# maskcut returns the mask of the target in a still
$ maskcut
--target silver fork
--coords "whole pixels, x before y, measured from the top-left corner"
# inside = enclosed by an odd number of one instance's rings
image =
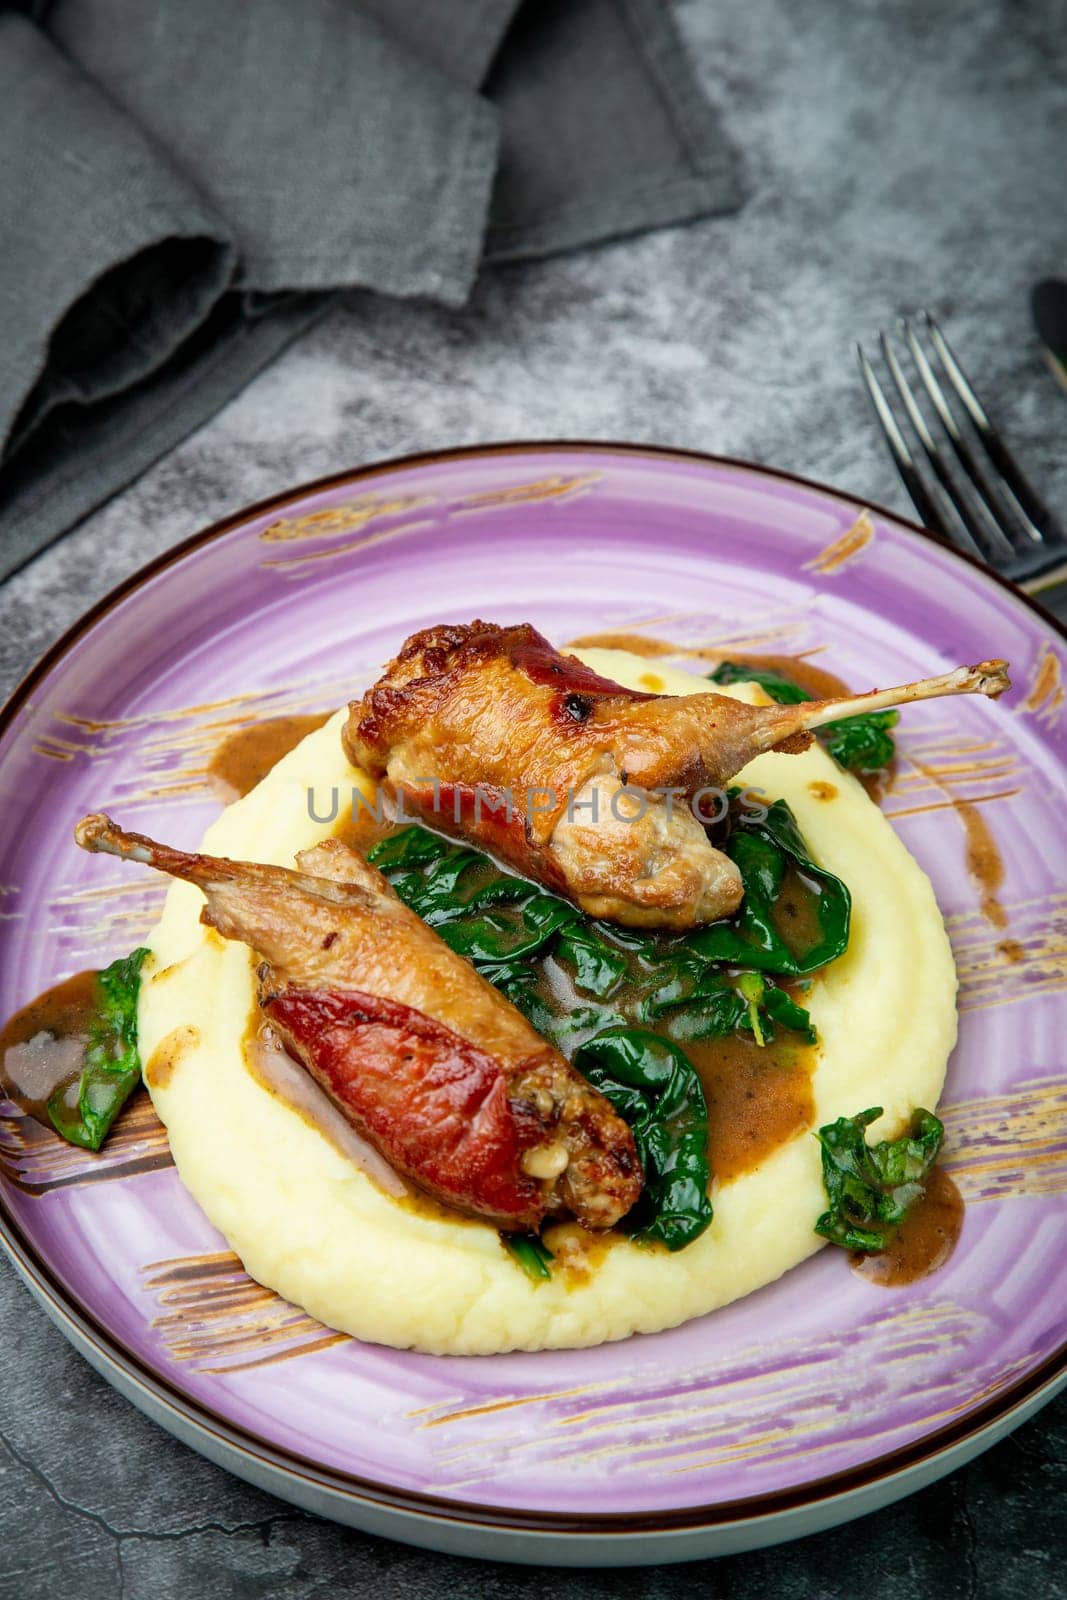
[[[886,332],[880,334],[881,355],[902,408],[899,418],[861,345],[857,347],[861,373],[896,467],[924,525],[1032,593],[1067,579],[1067,533],[1027,479],[997,431],[934,318],[924,310],[915,323],[902,318],[900,332],[934,420],[929,420]],[[908,441],[909,430],[919,447],[920,466]]]

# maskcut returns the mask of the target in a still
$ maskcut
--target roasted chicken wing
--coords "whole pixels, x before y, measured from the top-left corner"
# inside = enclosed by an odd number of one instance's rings
[[[711,791],[722,789],[753,757],[768,750],[797,751],[810,743],[811,730],[838,718],[926,698],[963,693],[999,694],[1008,684],[1005,662],[991,661],[905,686],[853,697],[788,705],[752,706],[715,692],[675,698],[632,691],[599,676],[574,657],[561,654],[527,623],[506,627],[478,621],[467,625],[442,625],[413,635],[362,700],[352,703],[343,741],[350,759],[376,779],[405,811],[481,844],[525,874],[568,896],[590,914],[630,925],[684,928],[731,914],[743,896],[737,866],[711,845],[699,816],[708,817]]]
[[[590,1229],[610,1228],[634,1205],[644,1181],[631,1131],[603,1096],[536,1034],[520,1013],[400,901],[381,875],[345,844],[331,839],[299,855],[299,871],[186,853],[120,829],[102,814],[80,821],[74,834],[81,847],[139,861],[199,886],[207,897],[201,919],[227,938],[244,942],[260,957],[257,996],[269,1024],[351,1123],[400,1173],[444,1203],[513,1231],[536,1229],[545,1217],[570,1213]]]

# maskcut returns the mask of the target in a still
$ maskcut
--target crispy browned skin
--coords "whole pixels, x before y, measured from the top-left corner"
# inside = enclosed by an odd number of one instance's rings
[[[609,1228],[634,1205],[644,1181],[631,1131],[603,1097],[532,1029],[518,1011],[401,902],[381,875],[341,841],[328,841],[298,856],[298,871],[182,852],[120,829],[101,814],[80,821],[74,835],[81,847],[136,860],[198,885],[207,897],[201,918],[227,938],[247,943],[259,957],[259,1002],[275,1029],[353,1124],[400,1171],[440,1200],[513,1232],[536,1228],[546,1216],[571,1213],[588,1228]]]
[[[868,695],[790,705],[753,706],[714,692],[682,697],[636,693],[598,676],[574,657],[560,654],[527,623],[506,627],[476,621],[468,625],[442,625],[413,635],[362,700],[352,703],[344,735],[345,752],[412,813],[423,815],[433,826],[480,842],[522,872],[569,896],[591,914],[628,924],[684,928],[730,914],[741,901],[742,884],[734,863],[713,848],[690,806],[696,798],[705,817],[714,806],[700,791],[721,789],[755,756],[770,749],[791,752],[807,747],[813,728],[842,716],[937,695],[971,692],[995,695],[1009,685],[1003,661]],[[643,802],[617,794],[623,784],[645,792],[643,815],[628,821]]]

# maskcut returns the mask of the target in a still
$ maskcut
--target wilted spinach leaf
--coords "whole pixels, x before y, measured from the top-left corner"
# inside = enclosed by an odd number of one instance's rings
[[[56,1090],[48,1102],[48,1117],[59,1134],[73,1144],[95,1151],[100,1148],[117,1114],[140,1079],[141,1065],[137,1041],[137,1013],[141,968],[149,951],[140,947],[98,973],[96,984],[97,1006],[89,1022],[86,1050],[77,1086],[76,1103],[67,1084]]]
[[[792,813],[785,801],[777,800],[767,809],[764,819],[740,810],[724,847],[741,872],[746,894],[737,918],[715,923],[686,937],[688,944],[710,961],[733,963],[787,976],[808,975],[843,953],[848,943],[852,897],[843,881],[811,861]],[[790,896],[804,913],[786,935],[787,919],[780,914],[787,871],[791,875]],[[729,791],[733,801],[739,796],[737,789]]]
[[[707,1153],[708,1113],[700,1079],[682,1048],[652,1032],[631,1028],[616,1028],[600,1033],[577,1051],[574,1064],[605,1096],[630,1125],[645,1174],[645,1189],[630,1219],[638,1238],[663,1243],[672,1253],[694,1241],[710,1223],[713,1209],[707,1192],[710,1176]]]
[[[551,1277],[551,1267],[555,1257],[537,1234],[532,1234],[501,1235],[502,1242],[513,1257],[535,1284],[547,1280]]]
[[[816,1224],[815,1231],[845,1249],[870,1252],[883,1251],[909,1209],[923,1195],[925,1182],[942,1146],[944,1127],[937,1117],[922,1108],[914,1110],[908,1132],[895,1140],[868,1146],[864,1130],[882,1114],[882,1107],[873,1107],[855,1116],[842,1118],[819,1129],[818,1136],[822,1149],[822,1171],[829,1207]]]
[[[708,676],[711,681],[726,685],[745,682],[758,683],[777,703],[792,704],[805,702],[812,698],[808,692],[777,671],[741,661],[722,661]]]
[[[829,752],[840,765],[851,771],[868,774],[889,767],[895,756],[895,743],[888,730],[899,722],[899,712],[895,709],[860,714],[827,724],[819,733]]]

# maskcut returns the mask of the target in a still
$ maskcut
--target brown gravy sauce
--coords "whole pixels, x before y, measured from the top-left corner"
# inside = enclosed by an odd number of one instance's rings
[[[965,858],[968,872],[979,892],[982,913],[993,928],[1004,929],[1009,918],[998,896],[1006,873],[999,848],[981,811],[974,803],[966,800],[954,799],[954,806],[963,828],[965,837]]]
[[[335,830],[334,836],[364,857],[378,843],[407,824],[400,824],[383,813],[380,820],[369,806],[360,805],[342,815]]]
[[[636,633],[620,632],[602,632],[582,636],[571,641],[567,649],[610,649],[623,650],[647,659],[669,656],[698,659],[716,663],[726,660],[749,664],[754,668],[777,672],[789,678],[816,699],[835,698],[853,692],[843,680],[817,666],[806,656],[753,653],[709,646],[701,647],[683,644]]]
[[[932,768],[913,758],[913,764],[945,798],[923,809],[931,809],[949,803],[955,811],[964,832],[966,869],[979,895],[981,912],[993,928],[1003,929],[1007,926],[1008,916],[999,898],[999,892],[1004,882],[1005,870],[1002,855],[979,805],[975,802],[955,796]],[[1012,941],[1004,941],[1010,948]]]
[[[0,1088],[4,1097],[18,1107],[21,1113],[51,1127],[47,1107],[54,1094],[65,1089],[69,1095],[76,1096],[87,1041],[89,1021],[95,1008],[97,971],[82,971],[46,990],[12,1016],[0,1031]],[[77,1099],[70,1100],[72,1110]]]
[[[813,1126],[814,1110],[811,1080],[816,1048],[794,1045],[779,1038],[762,1047],[739,1034],[685,1046],[699,1074],[708,1105],[709,1121],[708,1153],[714,1183],[729,1182],[754,1168],[781,1145]]]
[[[596,1232],[588,1229],[572,1219],[546,1223],[542,1233],[543,1241],[555,1257],[554,1274],[561,1274],[564,1285],[569,1288],[576,1288],[587,1282],[602,1263],[610,1249],[625,1236],[614,1230]]]
[[[804,876],[790,865],[786,870],[778,898],[772,910],[771,919],[776,930],[791,949],[806,949],[819,943],[823,936],[816,910],[816,903],[802,892],[805,884]]]
[[[605,631],[578,637],[567,644],[566,649],[612,649],[624,651],[648,659],[671,655],[702,657],[717,660],[721,652],[680,645],[638,633]]]
[[[324,725],[331,713],[281,716],[254,722],[228,735],[214,752],[207,772],[228,801],[244,796],[264,778],[277,763],[308,735]]]
[[[962,1227],[964,1204],[957,1186],[943,1169],[935,1166],[928,1178],[924,1194],[911,1210],[884,1251],[876,1254],[854,1253],[851,1258],[853,1270],[869,1281],[883,1287],[905,1286],[935,1271],[946,1262],[954,1249]]]

